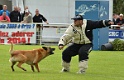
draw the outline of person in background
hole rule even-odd
[[[38,9],[36,9],[35,12],[35,16],[33,18],[33,22],[38,23],[43,23],[43,21],[48,24],[49,24],[47,20],[44,16],[40,14]]]
[[[81,74],[85,73],[86,69],[87,71],[88,65],[88,61],[89,57],[88,56],[91,51],[92,51],[93,43],[92,45],[93,37],[93,29],[107,27],[108,25],[108,27],[113,24],[114,24],[113,22],[109,20],[105,20],[95,21],[83,19],[83,16],[79,15],[77,15],[73,18],[72,18],[74,21],[66,30],[65,32],[60,39],[58,43],[58,47],[61,51],[64,47],[65,46],[71,42],[72,44],[65,49],[62,53],[62,72],[69,72],[70,70],[70,64],[72,57],[78,55],[79,67],[79,71],[77,73]]]
[[[29,11],[28,9],[26,10],[25,11],[25,15],[23,21],[20,23],[32,23],[33,21],[32,16]]]
[[[9,16],[10,16],[10,13],[7,9],[7,5],[3,5],[3,10],[0,10],[0,16],[4,13],[2,12],[6,12],[6,15]]]
[[[117,17],[116,23],[117,25],[122,26],[124,25],[124,21],[123,14],[121,14],[120,14],[118,19]]]
[[[21,10],[20,6],[19,8],[18,6],[18,12],[22,13]]]
[[[0,16],[0,22],[10,22],[10,18],[6,15],[6,12],[3,12],[2,16]]]
[[[113,19],[112,20],[114,23],[115,26],[117,24],[116,21],[118,17],[118,16],[115,12],[113,15]]]
[[[18,7],[18,11],[20,14],[19,22],[23,21],[23,16],[24,18],[23,12],[22,12],[20,7]]]
[[[38,9],[36,9],[35,12],[35,16],[33,18],[33,22],[36,23],[43,23],[43,21],[47,24],[49,24],[47,20],[44,16],[40,14]],[[40,39],[42,38],[41,34],[42,36],[43,24],[37,24],[36,27],[36,32],[38,36],[36,36],[36,43],[39,44],[41,40]]]
[[[25,6],[24,11],[22,15],[22,19],[21,20],[22,22],[25,16],[26,11],[27,9],[30,14],[32,13],[30,12],[28,6]]]
[[[20,20],[21,16],[19,10],[18,12],[18,7],[16,6],[15,5],[14,9],[10,14],[10,18],[11,22],[20,22]]]

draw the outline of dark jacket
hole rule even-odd
[[[21,18],[20,12],[16,11],[12,11],[10,14],[10,18],[11,22],[20,22],[20,18]]]
[[[124,24],[124,19],[120,20],[120,19],[119,17],[116,21],[116,24],[120,25]]]
[[[46,22],[47,20],[43,15],[39,14],[37,17],[36,14],[33,18],[33,22],[37,22],[40,23],[38,22],[42,23],[43,21]]]

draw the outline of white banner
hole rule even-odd
[[[0,23],[0,44],[6,44],[12,42],[15,44],[23,44],[34,43],[35,45],[36,41],[36,25],[35,27],[36,24],[31,23],[33,24],[23,24],[9,23],[8,24],[4,23]]]

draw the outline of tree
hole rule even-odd
[[[120,13],[124,14],[124,0],[113,0],[113,13],[115,13],[120,14]]]

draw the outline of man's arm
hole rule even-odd
[[[0,20],[0,22],[7,22],[7,20]]]
[[[70,43],[71,40],[74,34],[73,29],[71,26],[69,26],[62,37],[60,39],[58,45],[60,50],[64,48],[63,47],[69,43]]]
[[[46,18],[42,15],[41,16],[43,21],[47,24],[49,24]]]
[[[7,15],[5,20],[0,19],[0,22],[10,22],[10,19]]]
[[[95,21],[88,20],[87,22],[87,26],[88,26],[93,29],[105,27],[107,27],[114,24],[114,22],[110,20],[107,20]]]

